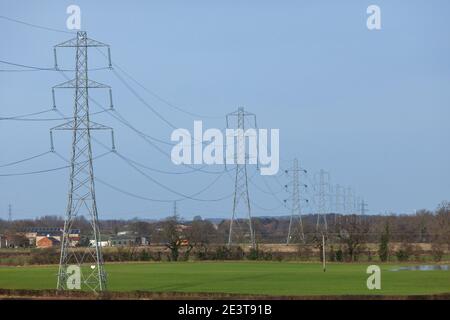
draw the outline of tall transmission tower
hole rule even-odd
[[[363,216],[367,213],[368,209],[367,208],[368,204],[365,202],[364,198],[362,198],[359,203],[359,212],[361,216]]]
[[[238,242],[242,239],[246,229],[239,225],[239,219],[237,219],[237,214],[239,210],[239,205],[243,205],[247,215],[246,219],[248,224],[249,236],[251,245],[254,249],[256,247],[255,234],[253,228],[252,222],[250,200],[248,187],[247,164],[249,157],[246,152],[245,133],[245,121],[246,117],[252,117],[254,120],[254,126],[257,127],[256,118],[255,114],[246,112],[242,106],[237,111],[228,114],[226,117],[227,130],[229,128],[231,118],[237,118],[237,142],[236,151],[234,154],[234,162],[236,166],[235,181],[235,188],[233,202],[233,208],[229,231],[228,246],[231,246],[233,242],[233,235],[236,239],[236,227],[238,230]]]
[[[338,219],[338,215],[343,213],[345,204],[344,206],[343,192],[342,194],[343,189],[341,185],[340,184],[336,184],[335,189],[335,207],[334,222],[335,226],[338,222],[337,219]]]
[[[345,205],[346,211],[345,213],[349,214],[353,214],[354,212],[354,204],[352,188],[351,187],[347,187],[345,194]]]
[[[321,169],[316,178],[317,183],[316,187],[317,205],[317,213],[316,232],[325,233],[327,232],[328,228],[326,216],[327,212],[327,200],[329,196],[329,184],[330,178],[329,173]]]
[[[54,46],[55,68],[57,68],[56,48],[75,48],[75,78],[53,87],[53,102],[56,107],[54,90],[59,88],[74,89],[75,93],[74,100],[73,119],[50,130],[53,151],[53,130],[68,130],[72,132],[72,138],[69,192],[67,208],[61,244],[61,252],[59,268],[57,279],[57,290],[64,290],[72,289],[69,282],[71,273],[74,266],[79,267],[80,273],[80,289],[86,289],[96,291],[105,291],[107,287],[107,279],[103,261],[95,191],[93,163],[92,157],[91,130],[113,130],[110,128],[90,121],[89,98],[89,88],[105,88],[111,90],[109,86],[101,84],[88,78],[88,47],[104,47],[108,48],[109,66],[111,65],[109,45],[88,38],[86,32],[78,31],[76,37]],[[88,235],[94,244],[83,249],[75,248],[70,237],[71,231],[77,218],[85,215],[90,222],[91,231]]]
[[[300,183],[300,172],[306,173],[306,170],[299,168],[298,158],[297,160],[295,157],[292,168],[285,170],[286,174],[292,173],[292,179],[290,183],[292,190],[291,201],[292,205],[291,210],[291,214],[286,243],[288,246],[293,238],[294,239],[298,236],[303,243],[305,240],[301,211]],[[307,184],[302,186],[307,187]],[[286,189],[288,186],[286,184]]]
[[[10,203],[8,206],[8,222],[12,222],[13,218],[12,220],[12,206]]]
[[[174,201],[173,204],[173,217],[177,217],[178,215],[177,201]]]

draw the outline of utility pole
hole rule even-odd
[[[300,198],[300,172],[306,173],[306,170],[299,168],[298,159],[295,158],[293,162],[292,168],[284,171],[288,174],[292,172],[292,179],[291,183],[292,189],[292,194],[291,198],[292,204],[290,221],[288,230],[288,234],[286,244],[289,245],[293,234],[294,221],[298,220],[295,224],[297,230],[296,230],[299,235],[302,242],[305,242],[305,238],[304,233],[302,220]],[[307,184],[302,186],[307,187]],[[286,184],[286,189],[288,186]]]
[[[329,197],[329,187],[330,177],[329,173],[321,169],[319,173],[317,191],[318,203],[318,207],[316,229],[316,240],[320,242],[319,233],[321,236],[322,257],[323,267],[323,271],[326,272],[326,240],[328,229],[326,216],[327,212],[327,200]],[[321,222],[321,217],[322,219],[322,225]]]
[[[326,257],[325,240],[325,236],[326,235],[322,234],[322,252],[323,268],[323,272],[326,272]]]
[[[228,246],[231,246],[233,242],[233,236],[236,231],[234,224],[238,227],[237,211],[240,204],[243,204],[247,213],[247,218],[250,235],[250,240],[252,248],[256,247],[255,235],[252,224],[250,200],[248,187],[247,164],[249,157],[246,153],[245,134],[245,117],[252,117],[254,120],[254,126],[257,127],[256,120],[256,115],[245,111],[243,107],[239,107],[237,111],[231,113],[226,116],[227,129],[229,129],[230,119],[235,117],[237,120],[237,148],[236,146],[237,152],[234,152],[234,162],[236,166],[235,181],[235,186],[233,202],[233,208],[229,231]],[[240,232],[245,232],[241,228]],[[233,145],[233,151],[234,149],[234,143]]]
[[[113,130],[110,128],[90,121],[89,98],[88,90],[94,88],[103,88],[111,90],[109,86],[101,84],[88,78],[88,47],[104,47],[108,48],[109,68],[111,65],[109,45],[88,38],[85,31],[78,31],[76,37],[54,46],[55,68],[58,69],[56,54],[57,48],[76,48],[75,78],[54,87],[52,91],[54,105],[56,109],[55,96],[55,89],[71,89],[75,91],[73,115],[73,119],[63,124],[51,129],[52,152],[54,150],[52,130],[68,130],[72,132],[71,158],[68,201],[63,233],[61,243],[61,252],[57,283],[57,290],[66,290],[71,289],[69,278],[74,267],[80,270],[81,289],[91,290],[95,292],[107,290],[107,280],[100,242],[101,241],[95,192],[94,175],[92,155],[91,134],[93,130]],[[90,221],[90,237],[95,245],[84,248],[75,248],[71,242],[70,235],[76,218],[83,215]]]

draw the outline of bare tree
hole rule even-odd
[[[369,230],[369,226],[367,222],[363,220],[359,216],[355,215],[349,215],[347,216],[343,216],[340,220],[340,232],[338,236],[340,240],[344,245],[350,261],[356,261],[358,256],[364,248],[366,241],[367,234]]]
[[[182,232],[179,226],[180,222],[179,216],[175,215],[167,218],[162,224],[162,240],[164,241],[165,245],[170,251],[170,261],[178,261],[181,246],[184,239]]]

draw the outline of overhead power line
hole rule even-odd
[[[0,120],[14,120],[23,118],[33,116],[50,112],[54,111],[53,108],[49,108],[51,109],[46,109],[42,111],[25,114],[12,116],[4,116],[0,117]]]
[[[142,200],[146,200],[154,202],[166,202],[181,201],[189,199],[190,200],[205,202],[216,202],[231,198],[233,194],[226,195],[226,196],[214,199],[201,199],[193,198],[208,190],[220,180],[221,176],[216,177],[213,181],[206,186],[200,190],[188,196],[183,194],[183,197],[175,199],[159,199],[151,197],[139,195],[135,193],[125,190],[113,184],[109,183],[104,180],[97,177],[95,178],[96,182],[97,180],[102,184],[107,186],[119,192],[135,198],[138,198]],[[54,151],[54,154],[64,161],[70,163],[66,158],[56,151]],[[104,154],[114,153],[118,155],[117,151],[110,151]],[[122,157],[126,159],[126,156],[120,155]],[[148,178],[150,176],[146,175],[144,176]],[[100,144],[104,147],[106,146]]]
[[[75,32],[71,32],[66,30],[58,29],[44,26],[30,23],[23,21],[24,20],[15,19],[1,15],[0,14],[0,19],[3,19],[8,21],[17,23],[31,27],[44,30],[62,33],[71,34],[75,34]]]
[[[0,174],[0,178],[1,177],[22,176],[39,174],[57,171],[65,169],[71,167],[68,165],[65,166],[48,169],[41,170],[35,171],[24,172],[18,173],[4,174]]]
[[[40,153],[36,155],[20,160],[12,162],[6,164],[0,165],[0,169],[1,168],[9,166],[12,166],[17,164],[26,162],[34,159],[39,158],[51,152],[52,151],[45,151],[47,152]]]
[[[0,177],[22,176],[23,176],[39,174],[47,173],[61,170],[65,169],[70,168],[70,165],[65,165],[67,166],[62,166],[53,168],[40,170],[34,171],[21,172],[17,173],[4,174],[0,174]],[[106,155],[110,153],[110,151],[105,153],[104,153],[96,157],[93,157],[93,161],[94,160],[101,158]],[[81,163],[76,163],[78,164],[82,164],[86,162],[79,162]]]
[[[108,114],[124,125],[130,129],[146,142],[148,144],[165,156],[170,159],[171,155],[153,142],[158,142],[164,144],[173,146],[174,144],[151,136],[145,133],[138,129],[134,126],[127,120],[114,108],[112,112],[108,112]],[[201,166],[200,168],[196,168],[193,166],[186,164],[181,164],[190,169],[192,173],[195,172],[199,172],[209,174],[219,174],[221,172],[204,170],[206,165]],[[89,100],[104,111],[110,111],[104,107],[89,95]],[[68,76],[62,72],[60,73],[65,79],[69,80]],[[60,113],[60,115],[65,116],[58,110],[56,111]],[[227,170],[225,167],[225,171]]]
[[[71,69],[60,69],[53,67],[43,67],[28,65],[10,62],[11,61],[0,60],[0,63],[28,69],[30,70],[16,69],[4,69],[0,70],[2,72],[14,72],[33,71],[61,71],[72,72],[77,70]],[[94,71],[110,69],[109,67],[100,67],[96,68],[88,69],[88,71]]]
[[[137,85],[145,91],[154,97],[168,106],[180,112],[184,113],[193,117],[202,118],[215,119],[219,119],[223,118],[223,115],[213,116],[200,114],[186,110],[185,109],[175,105],[151,90],[146,87],[122,67],[116,63],[113,63],[113,66],[119,70],[126,76],[130,79]],[[106,58],[105,54],[102,52],[100,53]]]

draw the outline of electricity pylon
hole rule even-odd
[[[255,129],[257,127],[256,120],[256,115],[245,111],[241,106],[237,111],[230,113],[226,117],[227,130],[229,127],[229,120],[232,116],[237,118],[237,141],[236,152],[234,152],[234,162],[236,166],[235,185],[232,216],[230,222],[228,242],[228,246],[231,246],[233,242],[234,224],[236,223],[237,227],[240,227],[238,222],[237,215],[239,205],[243,204],[247,213],[247,217],[251,247],[256,248],[255,235],[252,223],[250,200],[248,187],[247,164],[249,157],[246,152],[245,135],[245,117],[253,117]],[[241,227],[239,233],[246,232]],[[231,159],[227,159],[228,162]]]
[[[178,215],[177,201],[174,201],[173,204],[173,216],[174,218],[179,216]]]
[[[326,216],[327,212],[327,198],[329,198],[329,179],[330,181],[329,173],[321,169],[319,173],[317,191],[316,195],[318,199],[317,202],[318,204],[317,209],[317,213],[316,232],[327,233],[328,228]],[[317,182],[317,177],[316,180]],[[322,224],[321,222],[322,219]]]
[[[338,214],[344,213],[344,209],[343,209],[345,205],[342,203],[346,200],[343,201],[343,199],[342,188],[340,184],[337,184],[335,187],[335,209],[334,220],[334,224],[337,225],[338,221],[337,222]]]
[[[368,210],[367,208],[368,204],[365,202],[364,198],[362,198],[359,203],[359,212],[361,216],[364,216]]]
[[[8,222],[12,222],[12,206],[10,203],[8,206]]]
[[[326,245],[328,234],[328,228],[326,216],[331,206],[327,206],[327,202],[330,198],[330,174],[322,169],[318,172],[319,178],[316,173],[315,180],[316,184],[315,188],[317,200],[317,214],[316,231],[315,240],[319,244],[319,248],[322,254],[323,271],[326,272]],[[322,217],[322,223],[320,222]]]
[[[285,170],[286,174],[292,173],[292,180],[290,184],[292,188],[291,202],[292,204],[291,211],[291,215],[290,219],[286,244],[289,245],[292,238],[296,238],[297,235],[303,243],[305,241],[305,237],[303,227],[301,211],[300,184],[300,172],[306,173],[306,170],[299,168],[298,159],[294,159],[292,168]],[[302,186],[307,187],[307,184]],[[286,184],[286,189],[288,186]]]
[[[72,274],[68,271],[74,270],[73,265],[80,269],[80,289],[86,289],[96,291],[105,291],[107,287],[107,277],[104,269],[97,209],[92,158],[91,135],[91,130],[113,130],[110,128],[90,121],[89,98],[88,90],[92,88],[105,88],[112,90],[109,86],[101,84],[88,78],[88,47],[104,47],[108,49],[109,64],[111,68],[109,45],[87,38],[86,32],[78,31],[76,37],[54,46],[55,60],[55,68],[57,69],[56,49],[68,47],[76,49],[75,78],[54,87],[52,91],[54,106],[56,108],[54,89],[65,88],[75,90],[73,119],[52,129],[51,131],[52,151],[53,147],[52,130],[68,130],[72,132],[71,165],[68,202],[61,244],[61,252],[57,283],[57,290],[64,290],[73,289],[69,282]],[[70,237],[71,231],[75,221],[80,215],[86,215],[91,226],[89,237],[93,240],[93,244],[83,248],[75,248]]]
[[[354,212],[354,204],[352,188],[351,187],[347,187],[345,195],[346,195],[345,200],[346,204],[345,202],[346,211],[345,213],[349,214],[353,214]]]

